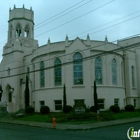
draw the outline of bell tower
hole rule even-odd
[[[38,43],[37,40],[34,40],[34,13],[32,9],[33,8],[27,9],[24,6],[24,4],[22,8],[16,8],[15,4],[13,9],[10,8],[9,11],[8,29],[8,37],[7,42],[3,48],[3,56],[16,51],[20,51],[24,52],[25,55],[27,55],[26,51],[27,52],[31,53],[32,51],[38,47]]]
[[[17,37],[28,38],[33,39],[34,37],[34,13],[31,7],[30,10],[26,9],[25,8],[23,4],[23,8],[16,8],[14,4],[14,7],[11,11],[11,7],[9,10],[9,14],[8,29],[8,41],[16,38]]]
[[[27,60],[28,64],[31,61],[26,59],[26,56],[31,56],[33,51],[38,47],[38,41],[34,39],[34,13],[32,9],[33,8],[27,9],[23,6],[22,8],[18,8],[17,9],[15,5],[13,9],[10,8],[9,10],[8,31],[7,43],[4,45],[3,50],[3,57],[1,63],[1,69],[0,76],[6,78],[1,78],[1,84],[3,89],[2,102],[7,102],[7,110],[10,112],[14,112],[18,110],[23,107],[23,103],[24,97],[22,96],[22,92],[23,88],[21,85],[21,80],[25,79],[25,75],[21,73],[26,73],[26,68],[25,64]],[[15,89],[13,90],[12,90],[12,94],[10,89]]]

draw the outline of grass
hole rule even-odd
[[[16,119],[26,121],[44,122],[50,122],[50,123],[52,122],[52,118],[55,117],[57,122],[61,123],[74,124],[79,124],[92,123],[97,122],[96,114],[91,112],[86,113],[82,114],[76,115],[73,113],[54,112],[50,112],[49,114],[43,115],[39,113],[29,114],[31,115],[24,115],[26,116],[16,118]],[[125,119],[137,117],[140,117],[140,110],[137,110],[133,112],[120,111],[119,113],[113,113],[109,111],[100,112],[100,116],[101,120],[99,121],[108,121],[112,120]]]

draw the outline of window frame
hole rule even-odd
[[[118,83],[117,70],[117,62],[115,58],[113,58],[111,62],[111,66],[112,78],[112,85],[115,85],[115,87]],[[114,80],[115,78],[115,82]]]
[[[62,85],[62,63],[61,60],[58,57],[54,60],[54,84],[55,86],[61,86]],[[60,79],[58,80],[58,79]],[[56,80],[57,79],[57,80]],[[58,80],[58,81],[57,80]],[[60,81],[59,81],[60,80]]]
[[[83,55],[81,53],[77,52],[73,55],[73,84],[76,85],[83,85],[84,84],[83,75]]]
[[[134,66],[131,66],[131,74],[132,86],[134,89],[135,85],[135,70]]]
[[[43,87],[45,87],[45,69],[44,71],[45,66],[44,61],[41,61],[40,64],[40,85],[41,89]],[[41,63],[42,63],[42,64],[41,65]]]
[[[62,100],[54,100],[54,104],[55,108],[56,111],[61,110],[62,110]],[[60,101],[61,103],[56,104],[56,102],[57,102]],[[57,109],[57,107],[58,107],[58,108]]]
[[[97,99],[98,107],[100,109],[105,109],[105,99]],[[103,103],[102,103],[98,101],[103,101]],[[99,107],[102,106],[104,107]]]
[[[95,72],[95,79],[96,83],[102,85],[103,83],[103,67],[102,63],[103,65],[101,57],[96,57],[95,60],[95,64],[94,68]],[[98,80],[99,78],[97,79],[97,76],[102,78],[100,78],[101,80]],[[97,71],[98,71],[98,72],[97,73]]]

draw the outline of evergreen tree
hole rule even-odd
[[[63,90],[63,112],[65,112],[66,107],[67,103],[66,98],[66,88],[64,83]]]
[[[94,81],[94,104],[96,113],[97,113],[98,107],[98,103],[97,98],[98,100],[97,96],[97,92],[96,81]]]
[[[29,90],[28,77],[26,74],[26,81],[25,94],[25,108],[29,106],[30,97]]]

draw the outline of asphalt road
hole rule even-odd
[[[128,140],[127,135],[127,131],[130,127],[134,127],[135,131],[136,130],[140,129],[140,122],[136,123],[133,123],[121,125],[114,126],[101,128],[97,129],[82,131],[71,131],[65,130],[49,129],[36,127],[32,127],[20,125],[16,125],[3,123],[0,123],[0,140]]]

